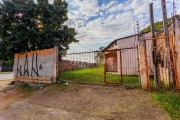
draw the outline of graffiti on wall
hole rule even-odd
[[[24,69],[23,67],[23,66],[19,65],[19,57],[18,55],[17,64],[17,72],[16,76],[18,76],[18,74],[21,76],[26,76],[24,75],[31,76],[33,75],[33,73],[37,76],[39,76],[38,67],[38,62],[37,64],[38,58],[38,56],[36,52],[35,56],[33,52],[32,59],[32,63],[29,64],[31,64],[31,68],[29,72],[28,54],[27,56],[27,53],[25,58],[24,65]],[[39,70],[42,70],[43,68],[44,67],[40,64],[39,66]],[[22,70],[23,68],[24,70],[24,72],[22,72]]]

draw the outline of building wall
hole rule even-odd
[[[130,48],[137,47],[138,43],[138,39],[137,35],[133,35],[135,36],[131,36],[119,39],[119,41],[118,39],[115,46],[115,43],[108,47],[108,50],[122,49],[123,49],[124,50],[121,50],[122,62],[120,59],[120,53],[121,52],[117,51],[117,70],[120,75],[121,73],[121,61],[122,63],[122,75],[138,75],[138,50],[136,49],[124,49],[122,48]],[[154,67],[152,59],[152,41],[146,41],[147,49],[147,56],[149,64],[149,73],[152,75],[154,71],[153,72]],[[150,31],[149,33],[147,33],[143,34],[143,36],[142,41],[145,38],[149,38],[151,35]]]
[[[120,52],[117,52],[118,60],[117,59],[118,63],[118,73],[121,74],[121,61],[122,63],[122,75],[138,75],[138,64],[137,49],[123,49],[125,50],[121,50],[122,62],[120,59]],[[124,38],[120,40],[117,41],[118,49],[124,48],[135,47],[137,44],[137,36],[132,36],[130,37]]]
[[[14,55],[14,66],[13,70],[14,74],[14,81],[30,82],[35,83],[51,83],[56,82],[57,76],[57,72],[56,74],[57,69],[57,65],[56,64],[58,59],[57,58],[57,49],[56,47],[51,49],[40,50],[23,53],[19,53]]]

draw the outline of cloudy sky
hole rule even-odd
[[[149,3],[153,2],[154,10],[155,21],[163,20],[162,19],[161,0],[66,0],[69,6],[68,7],[69,12],[68,14],[69,20],[64,23],[71,27],[75,28],[75,29],[78,34],[76,35],[76,39],[80,40],[79,44],[75,43],[74,43],[70,45],[70,50],[67,52],[76,52],[92,50],[97,50],[100,46],[105,47],[111,42],[116,39],[134,34],[135,33],[134,28],[135,26],[136,28],[136,21],[138,20],[140,24],[140,28],[141,30],[146,27],[149,23]],[[168,17],[170,17],[172,12],[173,12],[173,0],[166,0],[167,9]],[[180,12],[180,6],[179,9],[180,4],[180,0],[174,0],[176,8],[177,13],[179,14]]]
[[[161,0],[66,0],[68,4],[68,17],[69,19],[65,22],[69,27],[73,27],[77,33],[78,34],[74,37],[81,42],[77,43],[72,43],[70,46],[70,50],[67,52],[79,52],[93,50],[97,50],[101,47],[105,47],[111,42],[116,39],[135,34],[134,27],[136,27],[136,22],[138,19],[140,26],[140,30],[141,30],[150,24],[149,19],[149,3],[153,2],[154,12],[155,21],[163,20],[162,19]],[[171,13],[173,12],[173,0],[166,0],[167,9],[168,17],[171,17]],[[176,8],[177,14],[180,14],[180,0],[174,0]],[[51,2],[54,0],[48,0]]]

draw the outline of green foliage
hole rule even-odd
[[[150,96],[154,102],[164,109],[170,116],[172,120],[179,120],[180,118],[180,94],[178,93],[170,93],[160,92],[158,93],[150,94]]]
[[[5,65],[13,65],[14,64],[13,61],[9,60],[7,61],[2,61],[2,64]]]
[[[62,24],[68,19],[67,14],[67,8],[68,4],[63,0],[54,0],[53,4],[48,3],[48,0],[38,0],[38,3],[35,3],[34,0],[2,0],[4,1],[0,3],[0,39],[0,60],[4,59],[8,60],[11,55],[11,59],[12,58],[14,53],[18,53],[27,52],[33,50],[37,50],[51,48],[58,45],[59,47],[59,53],[63,53],[67,51],[69,47],[68,45],[72,42],[78,42],[74,37],[76,34],[74,30],[75,29],[69,28]]]
[[[99,63],[103,63],[104,55],[105,54],[101,51],[105,48],[104,47],[100,47],[99,50],[101,52],[97,52],[95,56],[95,58]]]
[[[155,29],[156,31],[160,31],[161,29],[162,27],[163,29],[163,21],[158,21],[154,23]],[[150,26],[151,25],[148,26],[141,31],[141,33],[151,32],[149,31],[151,31]],[[168,18],[168,25],[172,24],[171,23],[172,18]]]

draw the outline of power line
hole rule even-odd
[[[157,18],[159,14],[162,10],[161,8],[156,15],[155,18]]]
[[[88,50],[92,51],[92,50],[87,48],[87,47],[84,46],[79,43],[77,43],[78,45]]]

